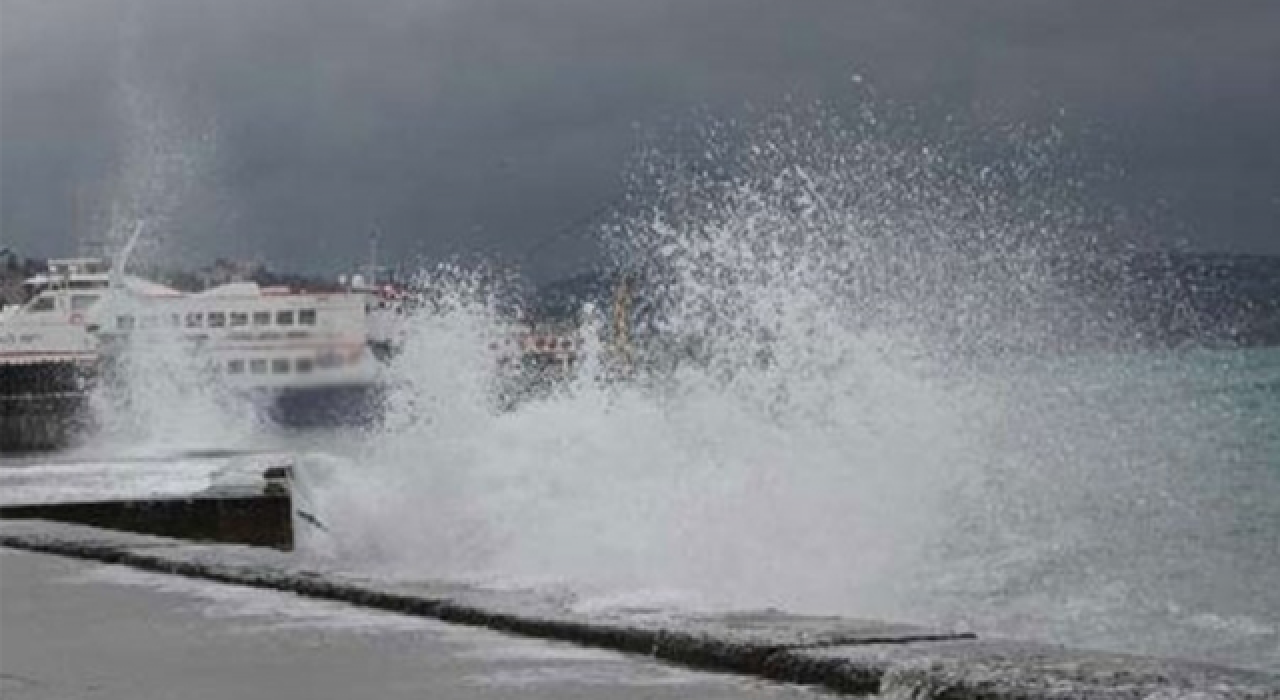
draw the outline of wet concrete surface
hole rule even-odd
[[[133,603],[145,616],[152,595],[162,612],[173,606],[165,597],[168,592],[266,591],[284,612],[303,604],[465,633],[441,621],[631,653],[625,656],[554,644],[549,647],[610,656],[622,671],[566,671],[574,677],[567,689],[552,685],[544,694],[560,697],[751,697],[744,688],[768,697],[792,697],[803,688],[686,671],[654,664],[650,659],[833,690],[854,695],[920,700],[1101,698],[1107,700],[1280,700],[1280,676],[1192,662],[1080,650],[1034,643],[988,639],[871,620],[796,615],[774,610],[693,614],[672,610],[582,606],[570,590],[492,589],[457,581],[386,581],[284,551],[230,544],[191,543],[183,540],[37,520],[0,521],[0,546],[132,567],[96,569],[121,572],[112,583],[151,582]],[[377,655],[358,644],[334,647],[339,651],[320,659],[354,659],[353,676],[376,686],[383,652],[393,668],[387,679],[416,678],[412,667],[421,663],[423,673],[461,674],[473,680],[460,684],[447,680],[439,697],[486,697],[471,686],[518,687],[560,672],[517,667],[501,671],[498,682],[474,681],[486,672],[470,671],[440,656],[433,646],[397,643],[395,635],[376,633],[365,638]],[[252,670],[275,663],[277,645],[288,660],[295,649],[317,645],[307,628],[283,627],[299,634],[273,645],[255,646],[216,648],[211,653]],[[637,668],[718,680],[705,688],[693,683],[687,694],[674,683],[654,683],[628,675]],[[9,622],[10,572],[0,565],[0,605],[5,639],[15,626]],[[343,693],[307,697],[366,697],[371,694],[334,683]],[[510,639],[482,629],[466,633],[537,645],[548,642]],[[60,599],[46,601],[55,621],[64,619]],[[8,651],[0,640],[0,671],[9,673]],[[16,671],[3,682],[14,688],[29,679]],[[217,695],[182,694],[176,697],[240,697],[240,692]],[[513,696],[539,696],[542,685]],[[80,652],[95,660],[92,643]],[[197,622],[189,627],[194,635],[205,633]],[[226,627],[216,616],[208,629]],[[95,643],[110,646],[115,640],[104,636]],[[98,607],[91,606],[82,619],[91,619]],[[33,615],[35,629],[41,629],[40,615]],[[52,644],[46,650],[51,659],[58,651]],[[181,669],[181,657],[166,661]],[[304,656],[299,664],[321,663]],[[60,693],[55,697],[95,697]]]
[[[821,696],[805,688],[729,675],[699,672],[627,655],[556,642],[516,638],[494,632],[277,592],[148,572],[121,566],[0,548],[0,696],[11,700],[101,698],[157,699],[292,698],[656,698],[812,698]]]

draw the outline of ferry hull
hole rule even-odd
[[[22,396],[52,394],[83,391],[90,378],[89,366],[78,362],[56,360],[42,360],[33,362],[13,363],[0,363],[0,396]]]
[[[87,394],[82,392],[16,395],[0,394],[0,454],[7,455],[61,449],[74,445],[91,432],[92,418]]]
[[[385,391],[380,385],[371,383],[333,386],[293,387],[272,390],[267,403],[269,419],[275,424],[285,428],[302,430],[341,427],[365,427],[375,425],[381,422]]]
[[[90,392],[82,388],[60,391],[49,390],[53,386],[72,387],[71,370],[58,366],[50,369],[48,375],[37,375],[26,387],[40,391],[10,392],[7,383],[0,395],[0,454],[9,455],[66,449],[91,439],[95,431],[95,420],[90,404]],[[273,427],[292,431],[302,431],[375,426],[382,420],[385,390],[376,384],[295,388],[258,391],[251,399],[266,408],[266,415]]]

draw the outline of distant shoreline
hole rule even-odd
[[[1280,255],[1144,251],[1124,254],[1093,256],[1089,258],[1049,260],[1051,268],[1064,279],[1078,279],[1074,292],[1097,307],[1119,309],[1135,327],[1150,335],[1155,345],[1176,346],[1187,343],[1229,344],[1242,347],[1280,346]],[[320,292],[341,290],[341,283],[335,278],[276,271],[263,264],[218,259],[194,270],[162,266],[140,267],[136,274],[189,293],[233,281],[252,281],[264,286],[286,286]],[[612,289],[621,274],[618,270],[597,269],[537,286],[526,300],[533,318],[558,321],[575,315],[585,302],[608,305]],[[20,282],[45,270],[45,260],[22,258],[11,252],[0,260],[0,303],[11,304],[20,300]]]

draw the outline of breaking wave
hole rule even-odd
[[[1236,373],[1235,355],[1143,351],[1123,315],[1088,294],[1088,265],[1099,244],[1055,176],[1057,164],[1044,142],[1016,143],[1016,158],[966,161],[945,144],[915,145],[866,120],[850,125],[827,119],[801,126],[791,120],[705,135],[696,151],[648,156],[636,169],[636,196],[646,202],[602,233],[636,286],[630,358],[609,352],[607,299],[584,305],[579,315],[594,348],[575,374],[549,391],[513,404],[501,401],[493,342],[504,331],[498,295],[481,275],[452,270],[423,276],[445,303],[415,319],[395,368],[388,418],[350,461],[315,457],[302,469],[305,503],[326,526],[306,546],[389,575],[568,584],[586,597],[649,596],[692,607],[763,607],[905,619],[1096,646],[1195,656],[1260,667],[1275,666],[1277,595],[1264,584],[1278,566],[1263,537],[1210,546],[1245,517],[1275,515],[1262,503],[1248,513],[1231,507],[1234,468],[1269,460],[1234,399],[1206,397],[1203,391]],[[1202,638],[1209,620],[1220,631],[1248,619],[1252,646],[1211,645]]]

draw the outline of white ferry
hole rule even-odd
[[[231,387],[254,389],[300,388],[368,383],[373,380],[366,342],[363,302],[351,295],[296,293],[286,288],[263,288],[253,283],[232,283],[194,294],[172,297],[166,295],[113,299],[86,329],[99,338],[101,352],[115,354],[125,349],[140,354],[170,352],[175,346],[189,351]]]
[[[194,369],[208,372],[235,389],[276,391],[364,387],[374,383],[376,370],[369,350],[364,298],[350,293],[310,293],[240,281],[189,294],[133,276],[117,273],[103,260],[84,258],[49,261],[47,272],[24,282],[26,302],[0,310],[0,375],[5,393],[71,389],[72,377],[95,372],[127,352],[134,353],[130,359],[144,363],[157,352],[187,352]]]

